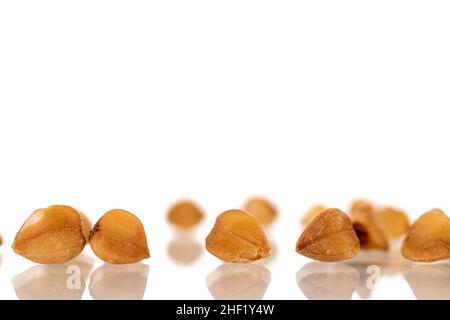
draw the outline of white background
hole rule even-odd
[[[448,187],[450,158],[449,148],[450,64],[450,5],[448,1],[97,1],[75,1],[0,1],[0,230],[5,242],[1,249],[0,298],[16,298],[10,278],[34,265],[14,254],[10,247],[16,231],[34,209],[57,203],[73,205],[87,213],[93,221],[111,208],[124,208],[141,217],[147,231],[152,258],[145,262],[150,268],[145,298],[211,298],[204,279],[220,262],[206,252],[193,267],[179,267],[167,256],[167,244],[174,237],[165,220],[166,208],[179,197],[195,198],[209,215],[195,236],[201,244],[219,212],[239,206],[252,193],[269,196],[280,208],[280,216],[270,235],[279,252],[269,266],[273,278],[264,298],[304,299],[295,281],[295,274],[308,260],[295,253],[294,246],[300,231],[297,219],[316,201],[345,210],[352,199],[363,196],[382,204],[393,204],[403,208],[414,217],[435,206],[450,211]],[[376,298],[415,298],[402,276],[382,279],[372,295]]]

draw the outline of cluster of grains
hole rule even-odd
[[[136,216],[124,210],[112,210],[103,215],[92,229],[88,218],[80,211],[68,206],[55,205],[34,211],[21,227],[16,236],[12,246],[13,250],[18,254],[36,263],[49,264],[64,263],[79,255],[88,243],[98,257],[107,262],[117,264],[125,264],[139,261],[150,256],[145,233],[142,223]]]

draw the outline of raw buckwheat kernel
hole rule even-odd
[[[83,229],[82,219],[80,213],[72,207],[60,205],[54,205],[47,208],[34,211],[21,227],[17,234],[12,246],[13,250],[18,254],[34,262],[46,264],[63,263],[79,255],[82,251],[86,243],[86,239],[84,235],[88,231]]]
[[[410,260],[422,262],[431,262],[450,258],[450,220],[446,214],[440,209],[433,209],[420,216],[411,226],[401,248],[402,255],[406,258]]]
[[[223,261],[237,263],[254,261],[271,256],[271,247],[265,233],[262,225],[256,217],[244,211],[238,209],[226,211],[219,215],[216,220],[215,225],[206,239],[206,248],[210,253]]]
[[[382,227],[374,208],[372,204],[364,200],[360,200],[355,202],[354,202],[351,208],[351,217],[353,224],[353,226],[360,241],[361,249],[371,250],[369,249],[388,250],[389,246],[388,238],[383,231]]]
[[[377,215],[384,233],[391,239],[399,237],[405,235],[408,231],[409,227],[409,223],[407,215],[404,211],[393,207],[386,207],[377,210]]]
[[[187,229],[195,226],[200,223],[204,216],[202,210],[193,202],[188,200],[184,200],[178,202],[171,207],[168,212],[168,218],[169,222],[181,228]]]
[[[274,205],[267,200],[261,197],[255,197],[250,199],[245,203],[244,207],[244,211],[246,211],[257,217],[262,224],[267,225],[271,224],[277,216],[277,211]]]
[[[90,234],[90,245],[95,254],[101,259],[112,264],[125,264],[134,263],[146,258],[150,257],[145,230],[140,220],[134,215],[127,211],[119,209],[115,209],[104,214],[94,226]]]
[[[319,261],[331,262],[349,259],[357,255],[360,249],[359,241],[350,219],[345,213],[338,209],[334,208],[330,208],[322,212],[312,221],[308,224],[297,241],[296,247],[296,251],[300,254]]]

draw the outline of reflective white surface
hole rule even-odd
[[[154,250],[151,258],[140,263],[128,265],[112,265],[101,262],[87,246],[84,254],[65,264],[57,265],[36,265],[16,255],[6,247],[2,248],[0,271],[0,298],[5,299],[431,299],[450,299],[450,264],[445,261],[437,263],[425,264],[413,263],[403,259],[399,253],[400,240],[392,244],[389,252],[368,251],[348,261],[333,263],[316,262],[300,256],[292,248],[281,246],[272,238],[276,253],[273,258],[249,264],[232,264],[222,263],[205,251],[198,233],[179,232],[171,228],[166,228],[165,250]],[[79,266],[81,281],[79,288],[70,288],[70,266]],[[278,224],[267,233],[272,237],[280,229]]]

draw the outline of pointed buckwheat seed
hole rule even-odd
[[[215,225],[206,239],[206,248],[209,252],[223,261],[236,263],[241,262],[248,262],[269,257],[271,254],[271,247],[265,233],[262,225],[256,217],[248,213],[241,210],[229,210],[219,215],[216,220]]]
[[[377,210],[377,215],[384,233],[390,238],[397,238],[404,235],[408,232],[409,227],[409,223],[407,215],[405,212],[399,209],[391,207],[385,207]]]
[[[408,259],[421,262],[431,262],[450,258],[450,220],[444,212],[438,209],[433,209],[420,216],[411,226],[407,235],[402,245],[401,251],[403,256]]]
[[[372,204],[364,200],[361,200],[354,202],[351,208],[351,216],[354,228],[360,241],[361,250],[362,249],[370,250],[368,249],[388,250],[389,246],[387,237],[384,233],[380,222]]]
[[[94,226],[90,235],[90,244],[93,251],[100,259],[113,264],[125,264],[134,263],[146,258],[150,257],[145,230],[140,220],[134,215],[127,211],[119,209],[115,209],[104,214]]]
[[[313,259],[321,261],[330,262],[349,259],[357,255],[360,249],[359,241],[349,217],[339,209],[331,208],[324,211],[308,224],[298,240],[296,246],[296,251],[300,254]]]
[[[245,203],[244,207],[244,211],[246,211],[257,217],[262,224],[267,225],[271,224],[274,220],[277,214],[277,210],[275,208],[273,204],[272,204],[266,199],[259,197],[255,197],[250,199]]]
[[[200,223],[204,215],[201,209],[193,202],[188,200],[178,202],[169,209],[168,214],[168,218],[169,222],[181,228],[187,229],[191,228]]]
[[[79,255],[82,251],[86,243],[86,239],[84,235],[87,231],[83,229],[82,218],[77,210],[68,206],[55,205],[44,209],[39,209],[32,213],[19,230],[12,246],[13,250],[18,254],[32,261],[45,264],[62,263],[67,261]]]

